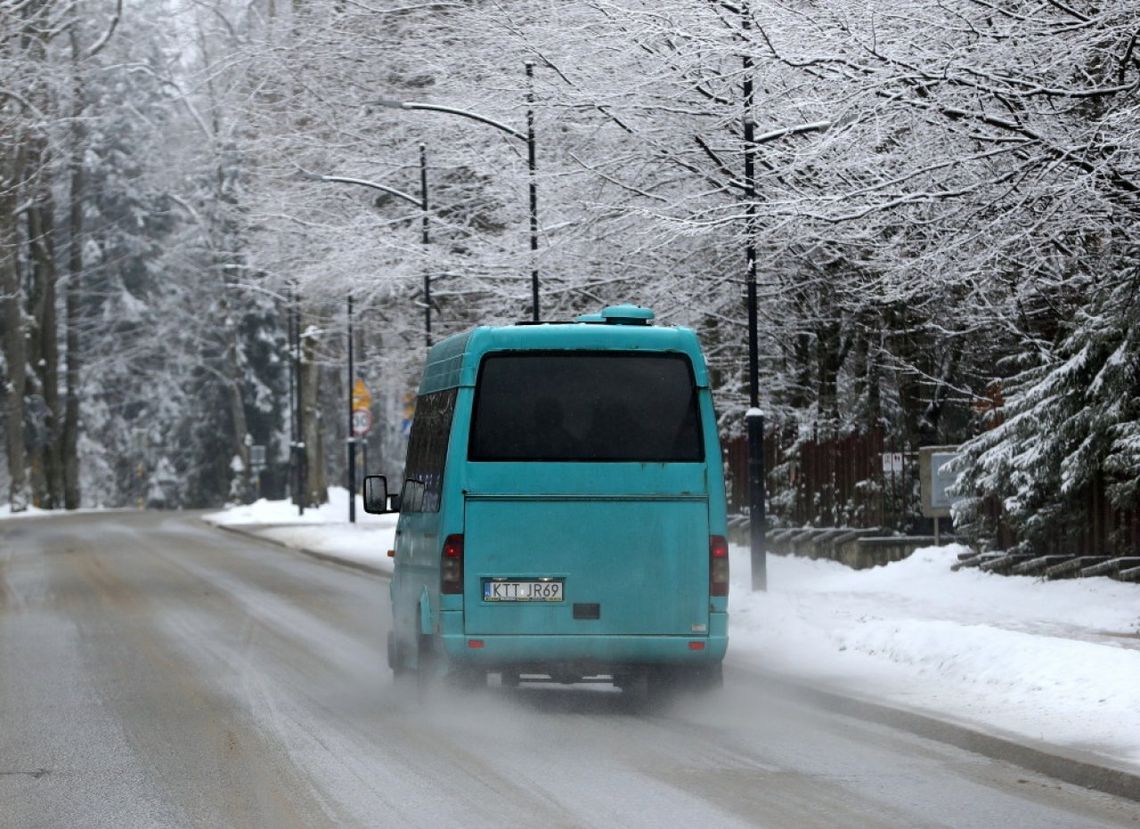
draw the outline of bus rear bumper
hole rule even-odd
[[[612,669],[638,665],[706,666],[722,662],[727,648],[727,636],[573,635],[490,635],[446,634],[441,635],[443,649],[452,665],[490,670],[529,667],[540,668],[545,665],[574,665],[582,672],[611,673]]]

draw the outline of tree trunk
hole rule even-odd
[[[0,157],[0,343],[5,355],[7,381],[0,389],[4,393],[5,423],[5,445],[10,483],[9,502],[12,512],[23,512],[28,506],[28,492],[25,413],[27,346],[23,304],[24,298],[19,268],[20,222],[20,200],[25,196],[25,180],[31,168],[29,154],[39,121],[22,100],[4,99],[0,114],[0,134],[5,136]],[[14,16],[5,21],[5,37],[0,43],[5,61],[17,68],[22,61],[28,61],[27,69],[43,59],[43,43],[33,32],[44,9],[43,1],[23,4],[21,25]]]
[[[25,344],[25,356],[30,376],[25,378],[25,446],[29,471],[29,484],[31,505],[38,508],[50,508],[45,467],[46,430],[48,421],[42,383],[43,351],[43,339],[42,320],[47,289],[43,253],[44,241],[40,206],[36,201],[38,191],[32,198],[33,203],[26,206],[28,259],[25,281],[27,295],[26,308],[28,319]],[[31,153],[34,165],[43,162],[37,151]]]
[[[3,344],[7,369],[6,421],[5,438],[10,485],[9,502],[12,512],[24,512],[28,503],[24,425],[25,370],[26,363],[25,334],[21,304],[22,294],[17,263],[18,230],[17,225],[17,186],[23,171],[22,154],[18,153],[8,173],[0,183],[0,295],[3,312]]]
[[[817,325],[815,342],[817,381],[817,403],[819,415],[829,437],[833,437],[839,421],[838,390],[838,376],[845,358],[845,347],[841,338],[840,326],[838,322],[828,322]]]
[[[878,340],[879,336],[876,318],[872,315],[867,315],[863,319],[856,337],[854,363],[854,380],[853,389],[863,431],[870,431],[880,426],[882,417],[880,357],[878,348],[872,349],[871,338]]]
[[[810,336],[804,332],[795,335],[790,373],[794,379],[789,399],[790,406],[795,409],[801,409],[806,408],[810,401],[809,392],[811,385],[811,345]]]
[[[65,507],[70,510],[80,507],[81,496],[79,480],[78,438],[80,413],[79,406],[81,358],[80,351],[81,285],[83,270],[83,201],[85,197],[86,178],[83,165],[86,133],[82,120],[84,105],[84,93],[79,67],[81,53],[74,25],[70,30],[73,76],[73,110],[70,129],[70,155],[69,234],[66,299],[66,394],[62,441],[63,493]]]
[[[80,505],[79,466],[78,451],[80,363],[80,287],[82,272],[81,240],[78,235],[82,224],[78,193],[82,192],[82,171],[73,171],[72,180],[71,233],[68,262],[68,278],[66,294],[66,391],[62,441],[64,504],[67,509],[77,509]],[[81,162],[76,162],[77,169]]]
[[[910,329],[911,321],[905,307],[896,306],[887,313],[887,329],[891,338],[891,348],[900,367],[896,369],[896,385],[902,420],[902,433],[905,449],[917,448],[920,444],[920,423],[923,407],[921,382],[919,372],[913,368],[921,356],[913,333]]]
[[[56,307],[57,295],[57,274],[54,246],[53,202],[49,186],[45,184],[35,204],[28,209],[29,248],[34,287],[32,309],[35,330],[28,359],[38,378],[38,392],[42,396],[44,421],[40,426],[42,433],[36,435],[36,444],[33,448],[33,469],[39,471],[39,481],[33,480],[33,495],[39,506],[54,509],[63,505],[63,479],[59,424],[62,420],[59,396],[59,357]]]

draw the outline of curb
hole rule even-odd
[[[221,525],[202,520],[203,524],[212,528],[262,542],[284,549],[299,553],[321,561],[387,579],[392,575],[387,571],[359,561],[343,558],[333,555],[290,545],[275,539],[265,537],[243,528],[243,525]],[[267,525],[256,525],[263,528]]]
[[[1140,803],[1140,773],[1104,764],[1100,758],[1075,755],[1058,746],[1034,746],[1008,737],[998,736],[939,718],[935,715],[882,704],[746,666],[732,665],[732,672],[748,674],[798,699],[805,699],[830,712],[898,729],[999,761],[1010,763],[1067,783]]]

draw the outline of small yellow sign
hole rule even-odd
[[[372,397],[365,385],[363,379],[357,378],[354,383],[352,394],[352,408],[354,411],[361,410],[370,410],[372,402]]]

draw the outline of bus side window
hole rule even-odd
[[[405,483],[401,498],[401,512],[439,512],[444,468],[457,395],[457,388],[422,396],[418,399],[411,432],[405,469]]]
[[[411,479],[405,479],[400,497],[401,512],[423,512],[424,489],[424,485],[422,481]]]

